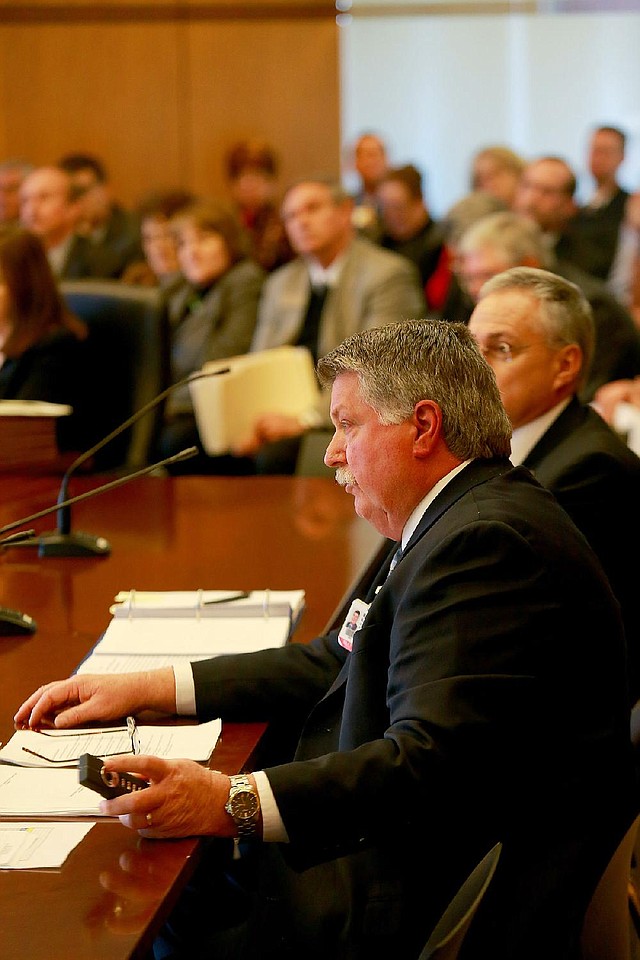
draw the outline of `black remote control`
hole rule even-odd
[[[97,792],[107,799],[112,799],[121,795],[134,792],[148,787],[149,783],[145,780],[130,773],[120,773],[113,771],[104,771],[104,760],[89,754],[84,754],[78,760],[78,778],[80,784]]]

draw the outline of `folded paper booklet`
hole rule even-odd
[[[320,394],[311,353],[304,347],[286,345],[211,362],[203,366],[201,373],[220,371],[220,376],[192,380],[189,385],[202,446],[209,455],[223,454],[246,442],[252,435],[255,422],[261,415],[272,413],[293,416],[301,416],[316,408]]]
[[[67,766],[75,767],[80,756],[86,752],[100,757],[131,752],[131,740],[126,727],[106,727],[102,728],[80,728],[69,730],[17,731],[0,751],[0,761],[13,765],[55,769]],[[208,761],[220,735],[222,722],[218,719],[206,723],[177,725],[139,725],[137,729],[141,753],[157,756],[167,759],[189,759],[201,762]]]

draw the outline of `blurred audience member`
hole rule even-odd
[[[473,303],[459,282],[455,271],[459,243],[466,230],[483,217],[507,209],[505,203],[489,193],[478,191],[472,191],[453,204],[446,213],[441,222],[441,226],[444,242],[438,265],[429,283],[427,293],[428,313],[430,317],[448,320],[465,319],[473,308]]]
[[[359,179],[359,188],[354,196],[353,223],[357,231],[371,240],[378,241],[382,231],[380,204],[377,189],[389,166],[386,146],[381,137],[372,132],[364,132],[356,141],[353,153],[353,165]]]
[[[256,323],[259,297],[264,277],[263,269],[246,256],[242,229],[233,213],[219,203],[195,203],[181,210],[171,221],[175,234],[182,281],[168,297],[170,332],[170,382],[176,382],[199,370],[205,362],[248,352]],[[186,385],[169,396],[165,410],[165,423],[159,442],[160,457],[168,457],[191,445],[199,446],[202,455],[176,467],[178,472],[242,472],[243,463],[230,456],[227,471],[223,458],[207,458],[200,443],[189,389]]]
[[[59,279],[79,279],[93,276],[89,240],[77,234],[75,228],[79,213],[78,204],[73,198],[70,176],[59,167],[43,166],[26,175],[20,189],[20,218],[22,225],[33,233],[41,240],[54,275]]]
[[[252,351],[289,344],[307,347],[314,359],[334,348],[347,336],[365,329],[420,317],[424,311],[424,300],[416,267],[408,260],[358,237],[352,222],[353,201],[336,181],[317,179],[301,180],[288,189],[283,200],[283,216],[291,244],[298,255],[295,260],[271,274],[265,284]],[[329,423],[328,398],[324,396],[319,406],[302,419],[274,414],[264,415],[256,425],[253,437],[241,453],[257,455],[258,471],[262,473],[293,473],[301,439],[306,430]]]
[[[503,212],[481,219],[464,234],[459,244],[458,275],[472,301],[476,303],[483,284],[497,274],[516,266],[544,267],[574,283],[579,287],[591,305],[596,329],[596,345],[592,365],[580,395],[583,402],[590,401],[598,387],[607,381],[640,374],[640,334],[629,315],[601,282],[573,266],[557,260],[549,250],[542,233],[535,223],[511,212]],[[468,317],[459,316],[450,318],[468,321]]]
[[[61,449],[81,450],[88,445],[87,423],[88,413],[84,406],[85,396],[83,385],[86,367],[84,345],[88,331],[84,324],[65,308],[40,239],[18,225],[0,225],[0,399],[36,400],[72,405],[73,414],[58,420],[58,442]]]
[[[620,204],[620,219],[624,211],[624,202],[619,191],[614,205],[606,216],[604,207],[599,211],[580,210],[574,198],[577,183],[575,173],[566,161],[559,157],[548,156],[538,159],[527,165],[521,179],[514,203],[514,210],[534,220],[544,232],[547,243],[559,259],[604,282],[608,277],[617,246],[620,222],[612,229],[606,226],[607,215],[611,220],[616,220],[616,204]],[[611,146],[617,138],[607,132],[606,137],[611,139]]]
[[[429,283],[438,266],[443,248],[443,236],[441,227],[431,218],[424,196],[421,173],[414,165],[406,165],[390,169],[380,181],[377,191],[382,216],[383,232],[379,242],[381,246],[407,257],[415,263],[419,271],[428,307],[438,307],[436,294],[429,296]]]
[[[518,213],[533,220],[543,231],[548,247],[560,256],[566,255],[563,248],[566,229],[577,212],[577,205],[574,199],[577,184],[575,175],[570,166],[560,157],[548,156],[532,161],[526,166],[520,179],[512,208]]]
[[[632,704],[640,697],[640,609],[637,603],[637,573],[627,556],[640,540],[640,511],[637,504],[640,487],[640,460],[591,407],[580,403],[578,396],[585,384],[594,347],[594,325],[590,306],[577,286],[550,272],[529,268],[515,268],[494,277],[480,289],[479,300],[468,326],[495,375],[504,406],[512,424],[511,462],[528,467],[545,487],[549,488],[597,553],[622,608],[629,654],[629,687]]]
[[[140,222],[141,241],[145,259],[128,265],[121,279],[128,283],[161,288],[165,293],[169,293],[182,279],[178,260],[176,238],[171,225],[171,219],[182,210],[196,202],[195,196],[189,192],[176,189],[151,194],[142,201],[137,211]]]
[[[519,182],[526,163],[521,156],[508,147],[499,145],[485,147],[476,153],[472,161],[471,184],[472,190],[487,193],[501,201],[510,208],[513,204]]]
[[[591,136],[588,158],[588,165],[595,184],[595,190],[586,204],[578,210],[570,225],[571,243],[575,249],[569,258],[587,272],[605,281],[609,278],[618,246],[620,230],[624,218],[628,192],[621,187],[617,180],[617,173],[624,160],[626,139],[625,133],[616,127],[604,126],[596,129]]]
[[[34,169],[32,164],[18,159],[9,159],[0,163],[0,224],[9,223],[18,223],[20,215],[20,188],[24,177]]]
[[[68,174],[72,185],[72,194],[76,200],[78,212],[75,228],[77,233],[88,238],[90,245],[90,255],[93,276],[106,279],[119,279],[128,265],[142,258],[138,217],[125,209],[113,199],[111,188],[104,165],[101,160],[90,154],[74,153],[64,156],[59,162],[59,167]]]
[[[625,215],[620,229],[616,251],[608,282],[609,287],[617,298],[629,309],[637,326],[640,328],[640,191],[628,197],[625,207]]]
[[[640,409],[640,375],[632,379],[623,379],[603,384],[595,393],[593,405],[607,422],[613,425],[615,420],[615,411],[619,404],[629,404]]]
[[[257,139],[241,141],[232,146],[226,156],[226,170],[231,198],[235,205],[240,221],[250,237],[250,255],[264,270],[269,272],[289,261],[293,256],[276,203],[276,185],[278,173],[278,160],[275,152],[270,145],[263,141]]]

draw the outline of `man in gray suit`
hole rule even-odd
[[[323,179],[311,179],[298,182],[289,188],[283,200],[282,213],[289,239],[298,257],[269,276],[263,289],[257,326],[251,349],[255,351],[289,344],[307,346],[315,360],[335,347],[347,337],[362,330],[423,316],[426,308],[417,269],[408,259],[381,249],[356,235],[352,222],[353,201],[339,185]],[[327,400],[302,419],[272,413],[262,417],[256,424],[253,439],[239,452],[256,454],[258,473],[292,473],[295,466],[300,440],[306,430],[329,423]]]

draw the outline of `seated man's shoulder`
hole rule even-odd
[[[255,261],[249,258],[245,258],[236,263],[228,272],[223,279],[228,281],[230,285],[241,284],[251,281],[262,281],[266,278],[266,274],[262,267]]]

